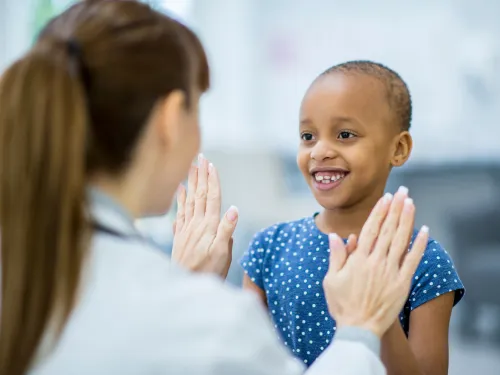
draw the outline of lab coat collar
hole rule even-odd
[[[130,214],[115,200],[111,197],[95,187],[88,188],[88,195],[90,210],[90,215],[93,221],[103,227],[126,236],[136,236],[140,234],[134,224],[134,220]]]

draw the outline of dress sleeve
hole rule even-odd
[[[439,243],[434,240],[430,240],[412,281],[412,287],[409,300],[411,309],[412,310],[443,294],[451,292],[455,292],[455,297],[454,306],[463,298],[465,290],[451,258],[447,252]]]

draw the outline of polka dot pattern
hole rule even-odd
[[[276,329],[285,345],[308,366],[319,356],[332,340],[336,329],[335,322],[329,315],[322,286],[322,282],[328,269],[329,257],[328,237],[317,228],[313,216],[296,221],[277,224],[261,231],[256,234],[240,263],[252,281],[266,293],[269,311],[271,315]],[[410,312],[417,307],[445,293],[455,291],[455,305],[464,295],[464,287],[447,252],[435,241],[431,239],[414,277],[408,301],[400,315],[400,320],[405,332],[408,332]]]

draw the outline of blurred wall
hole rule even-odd
[[[33,5],[32,0],[13,1],[7,0],[0,0],[0,71],[3,71],[12,61],[23,53],[29,45],[31,41],[31,28],[33,16],[31,6]]]

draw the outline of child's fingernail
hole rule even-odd
[[[238,215],[238,211],[237,207],[233,206],[231,206],[228,211],[226,215],[228,220],[232,222],[233,222],[237,219]]]
[[[398,190],[399,193],[408,194],[409,190],[408,188],[404,186],[400,186]]]
[[[390,202],[392,200],[393,196],[391,193],[387,193],[384,195],[384,199],[386,202]]]

